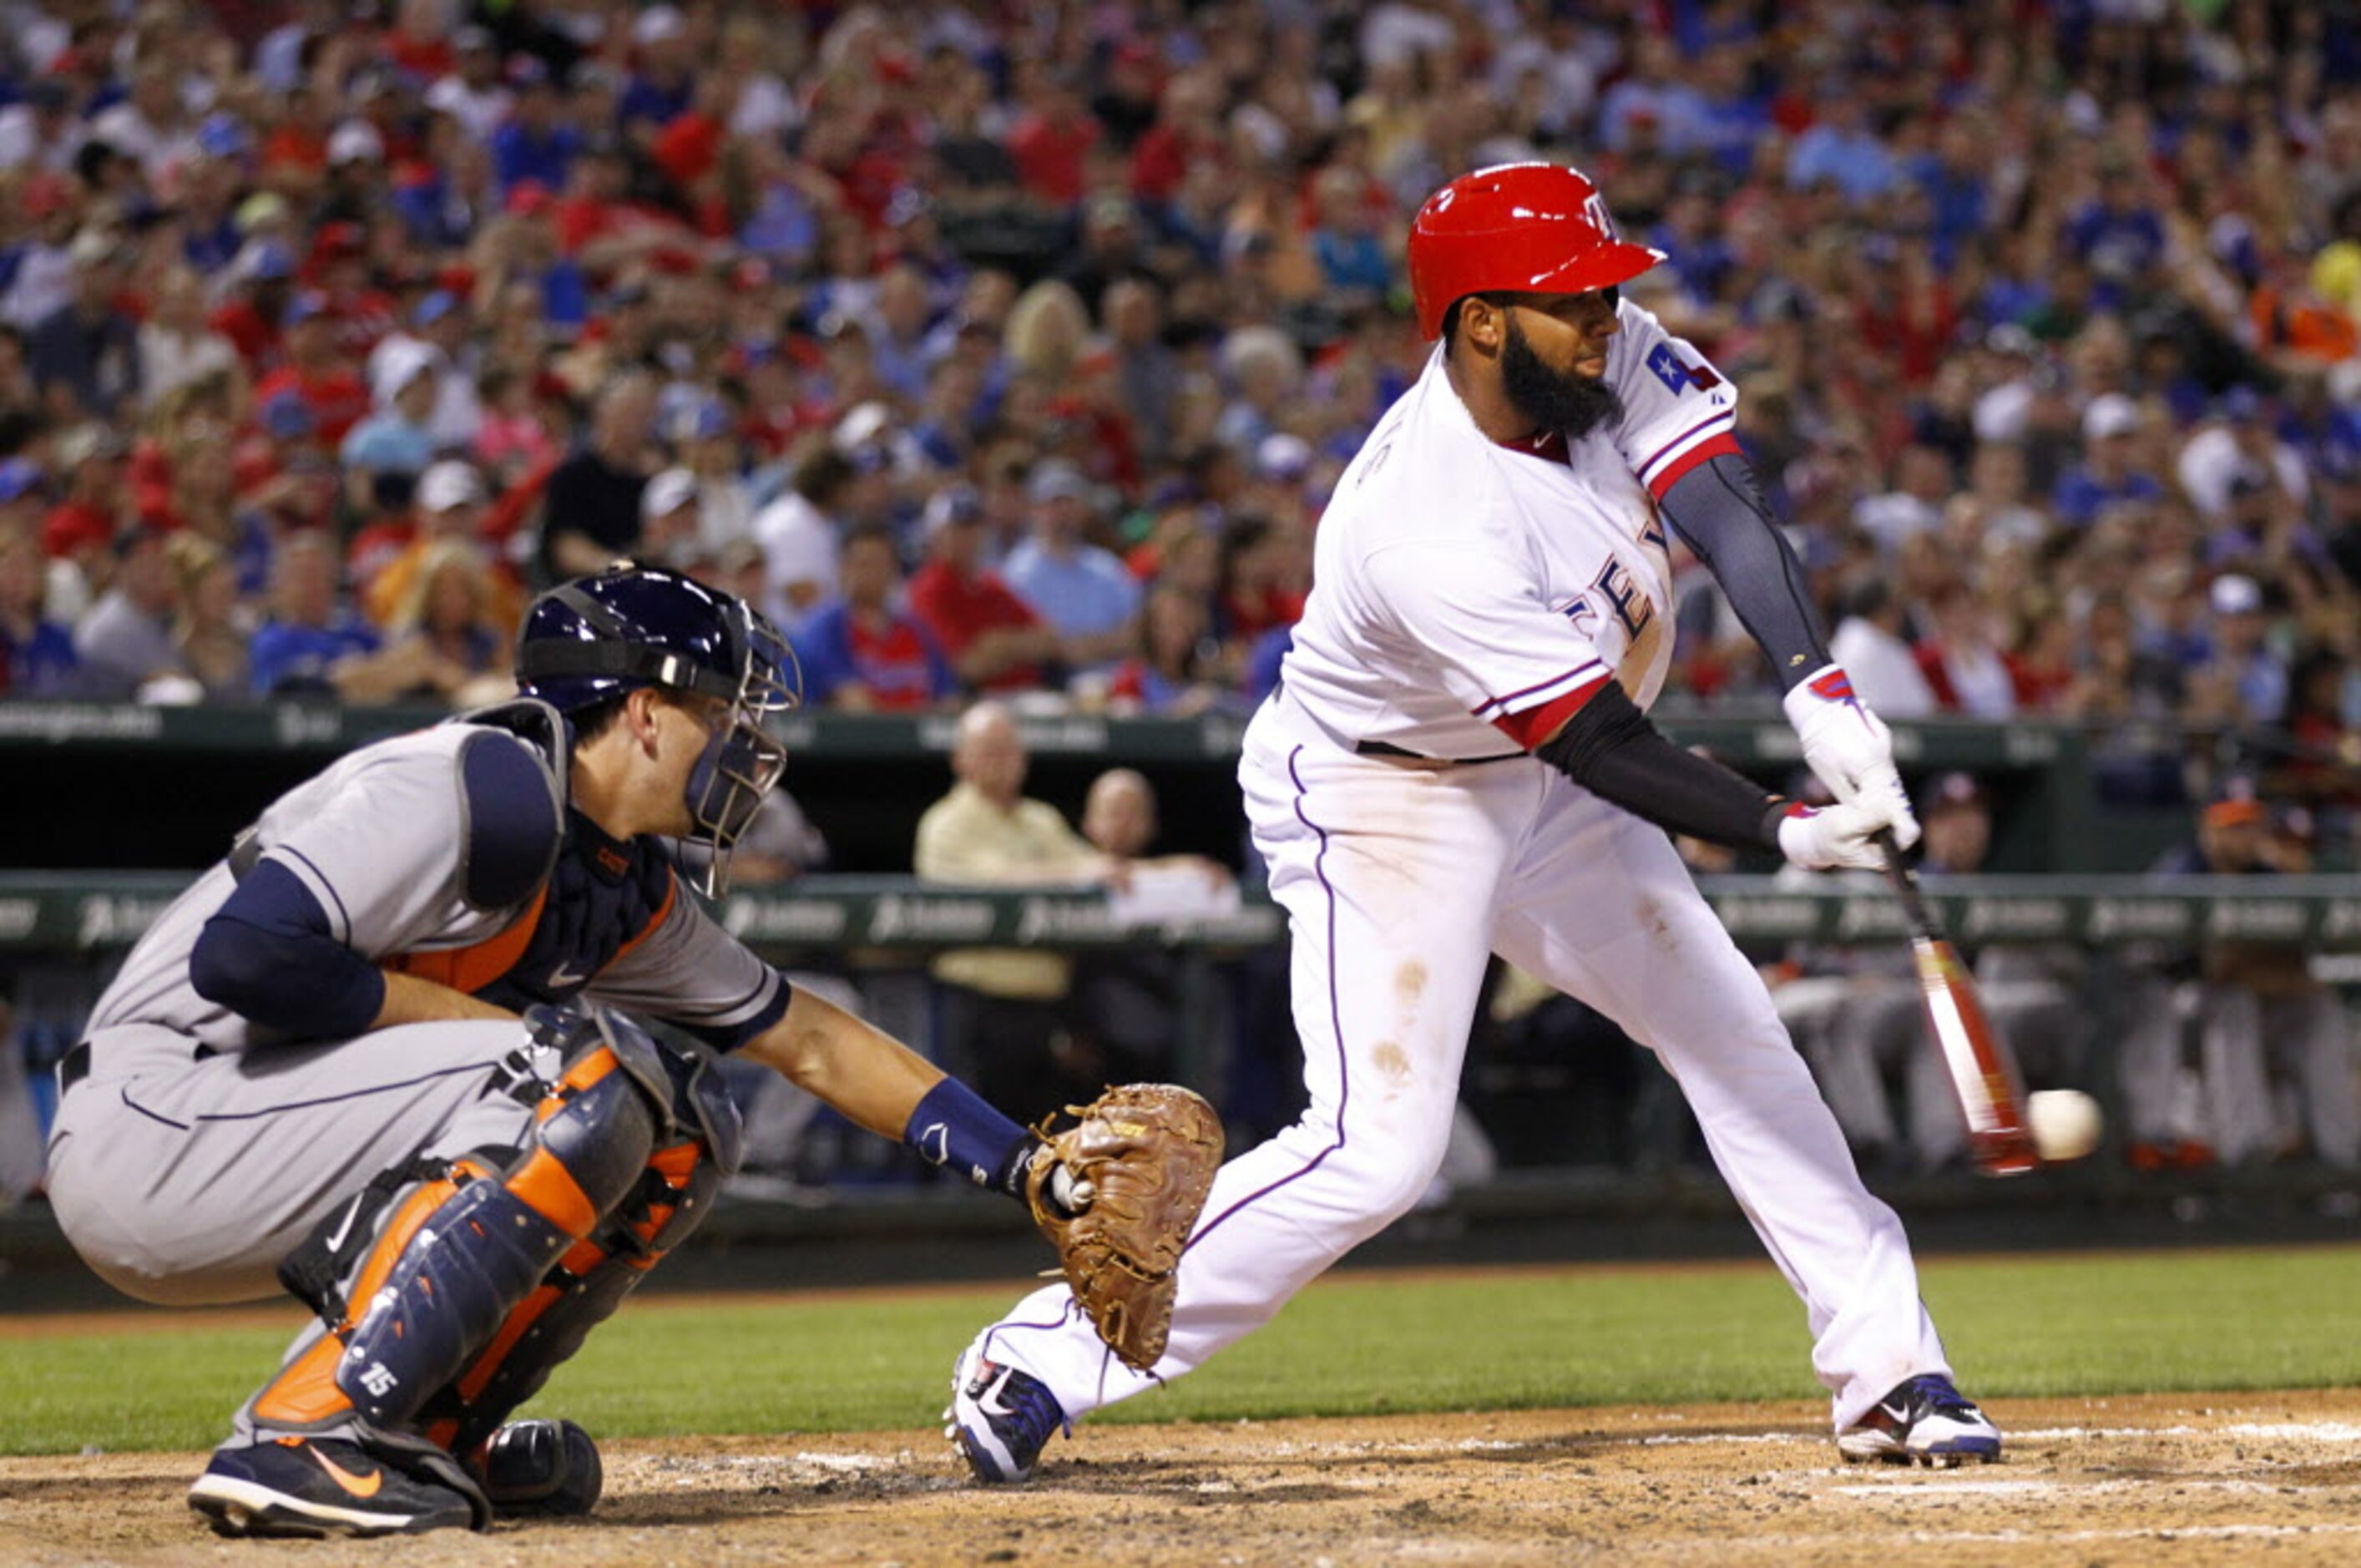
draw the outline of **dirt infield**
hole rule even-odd
[[[0,1459],[0,1562],[159,1563],[203,1561],[443,1565],[759,1563],[1351,1564],[1373,1559],[1505,1565],[1575,1563],[1892,1564],[1897,1561],[2029,1564],[2361,1562],[2361,1391],[2347,1391],[1995,1402],[2012,1445],[2005,1464],[1947,1471],[1844,1466],[1805,1405],[1591,1409],[1097,1429],[1053,1444],[1040,1480],[1022,1490],[974,1490],[933,1431],[614,1443],[608,1456],[608,1497],[593,1519],[390,1543],[232,1543],[212,1538],[181,1500],[196,1455]]]

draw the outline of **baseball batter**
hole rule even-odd
[[[956,1369],[948,1429],[982,1481],[1024,1480],[1059,1425],[1189,1370],[1268,1320],[1297,1289],[1413,1205],[1441,1162],[1486,959],[1493,952],[1598,1008],[1658,1055],[1688,1096],[1719,1167],[1804,1306],[1845,1456],[1947,1463],[1999,1457],[2000,1434],[1954,1387],[1897,1218],[1861,1184],[1839,1131],[1756,977],[1691,883],[1664,830],[1771,849],[1810,869],[1877,866],[1876,833],[1917,837],[1884,732],[1827,656],[1785,546],[1732,439],[1735,389],[1617,288],[1663,258],[1616,238],[1597,190],[1573,169],[1526,163],[1480,170],[1438,191],[1414,218],[1408,256],[1420,326],[1443,344],[1343,475],[1317,534],[1314,588],[1276,692],[1248,728],[1240,775],[1255,841],[1290,922],[1292,1011],[1303,1048],[1309,1107],[1299,1123],[1222,1168],[1183,1260],[1169,1352],[1148,1377],[1112,1361],[1057,1289],[1038,1292],[976,1338]],[[1787,710],[1839,805],[1813,813],[1670,744],[1645,719],[1671,653],[1668,527],[1705,559],[1788,685]]]
[[[508,1419],[703,1215],[739,1157],[739,1117],[711,1070],[711,1051],[735,1049],[773,1067],[851,1119],[1014,1195],[1038,1141],[883,1033],[789,984],[716,925],[680,886],[668,839],[709,845],[708,891],[785,761],[762,717],[793,701],[792,665],[774,629],[737,599],[671,573],[624,566],[551,590],[529,612],[519,648],[520,701],[357,751],[279,800],[135,947],[64,1065],[49,1187],[66,1234],[96,1272],[134,1297],[171,1304],[254,1300],[287,1288],[319,1312],[192,1486],[191,1504],[226,1534],[374,1534],[486,1525],[495,1512],[583,1513],[600,1491],[597,1448],[573,1422]],[[702,1045],[659,1042],[618,1009],[665,1020]]]

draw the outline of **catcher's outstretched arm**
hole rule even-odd
[[[899,1137],[917,1102],[945,1076],[941,1070],[881,1030],[807,991],[797,989],[778,1023],[743,1046],[740,1054],[771,1067],[860,1125],[887,1137]]]
[[[964,1170],[975,1183],[1021,1197],[1021,1172],[1039,1140],[895,1038],[832,1003],[798,989],[778,1023],[741,1047],[741,1054],[772,1068],[872,1133],[906,1142],[928,1161]]]

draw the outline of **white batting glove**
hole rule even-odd
[[[1882,720],[1855,696],[1842,666],[1830,663],[1786,693],[1783,705],[1800,739],[1806,762],[1841,804],[1864,806],[1877,815],[1880,825],[1891,828],[1900,848],[1907,849],[1918,839],[1921,831],[1893,762],[1891,733]]]
[[[1779,822],[1778,836],[1780,850],[1791,863],[1814,871],[1883,869],[1884,861],[1875,837],[1888,823],[1866,803],[1856,801],[1817,809],[1799,806]]]

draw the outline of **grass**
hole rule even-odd
[[[1105,1414],[1114,1420],[1227,1420],[1308,1414],[1817,1398],[1800,1307],[1766,1263],[1752,1266],[1328,1278],[1307,1290],[1272,1324],[1190,1378]],[[2349,1385],[2361,1379],[2361,1344],[2351,1332],[2361,1248],[2319,1248],[1928,1261],[1922,1287],[1964,1383],[1980,1398]],[[1013,1301],[1010,1291],[970,1288],[801,1301],[656,1299],[629,1308],[557,1376],[543,1402],[607,1436],[809,1431],[927,1426],[939,1411],[951,1360],[978,1327]],[[280,1354],[287,1335],[274,1330],[195,1326],[185,1332],[104,1332],[103,1318],[73,1339],[0,1339],[0,1453],[204,1448]]]

